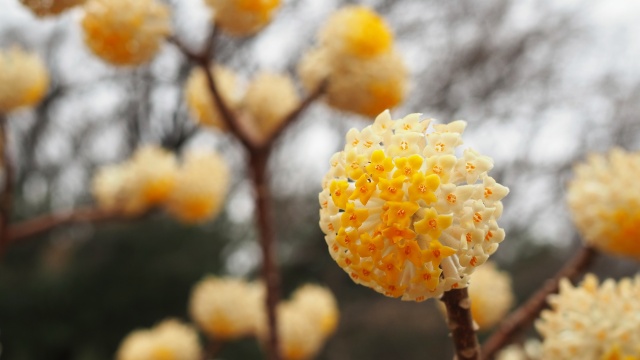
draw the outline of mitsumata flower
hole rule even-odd
[[[111,164],[98,169],[92,183],[92,192],[100,207],[106,210],[121,212],[128,215],[139,214],[155,206],[163,206],[170,214],[187,223],[195,223],[208,220],[216,216],[223,206],[229,180],[229,169],[224,159],[214,152],[202,151],[192,151],[186,154],[182,164],[178,164],[173,153],[158,147],[147,145],[138,149],[130,159],[119,164]]]
[[[214,152],[199,151],[188,153],[185,157],[183,164],[176,179],[176,185],[165,203],[166,209],[173,215],[185,223],[196,223],[208,220],[217,216],[223,207],[230,180],[230,171],[228,165],[222,157]]]
[[[228,278],[221,278],[210,276],[197,283],[192,292],[189,309],[192,318],[205,333],[213,338],[228,341],[247,336],[255,335],[257,322],[260,317],[260,313],[264,305],[262,301],[262,286],[255,283],[248,283],[240,279]]]
[[[640,301],[640,277],[622,279],[616,283],[613,279],[607,279],[600,285],[596,276],[588,274],[580,285],[575,287],[566,279],[561,282],[559,294],[549,296],[550,310],[543,311],[535,326],[543,338],[542,354],[541,359],[550,360],[579,359],[622,360],[640,360]]]
[[[177,174],[177,164],[174,154],[156,146],[146,145],[136,150],[131,159],[120,164],[109,165],[99,169],[94,178],[92,190],[95,197],[102,208],[109,210],[120,210],[128,214],[137,214],[151,207],[165,202],[174,188]]]
[[[94,53],[103,59],[115,65],[138,65],[149,61],[158,51],[164,39],[170,32],[171,27],[168,7],[155,0],[90,0],[85,6],[85,13],[82,23],[85,42]]]
[[[307,315],[318,329],[322,332],[323,336],[328,336],[334,333],[337,327],[339,318],[339,312],[336,300],[332,292],[327,288],[321,286],[310,284],[306,284],[296,290],[292,295],[291,302],[295,307],[299,308],[300,312]]]
[[[325,95],[328,104],[334,108],[372,117],[384,110],[398,105],[404,99],[407,85],[408,70],[401,57],[393,48],[393,36],[389,28],[378,14],[363,6],[348,6],[336,12],[318,33],[319,44],[304,55],[298,67],[299,76],[305,88],[309,91],[314,90],[324,82],[326,83]]]
[[[273,73],[260,73],[250,84],[243,101],[243,108],[251,115],[251,119],[256,130],[263,136],[272,134],[273,132],[298,105],[300,100],[293,81],[290,76]]]
[[[32,11],[35,15],[40,16],[44,16],[57,15],[68,9],[83,3],[86,1],[84,0],[21,0],[22,3]]]
[[[346,6],[335,12],[328,20],[319,32],[318,38],[321,45],[329,50],[332,56],[338,57],[343,56],[353,56],[361,58],[370,58],[387,52],[391,50],[393,42],[393,35],[390,29],[382,17],[370,9],[364,6]]]
[[[278,329],[281,353],[284,360],[303,360],[312,359],[320,350],[329,336],[333,334],[338,324],[339,312],[335,298],[329,289],[316,285],[306,284],[294,292],[290,300],[281,302],[277,307]],[[262,317],[258,324],[258,337],[264,341],[268,334],[266,315],[263,311]]]
[[[605,252],[640,259],[640,190],[637,186],[637,179],[640,174],[640,153],[628,153],[621,149],[613,149],[607,156],[601,155],[591,155],[585,163],[577,165],[574,169],[576,176],[569,185],[567,199],[575,224],[587,243]]]
[[[186,102],[191,114],[195,120],[203,125],[225,130],[226,129],[220,113],[207,84],[206,74],[200,67],[196,67],[191,72],[185,84],[185,94]],[[229,108],[234,109],[238,107],[240,103],[240,99],[238,95],[236,75],[229,69],[219,65],[215,65],[210,68],[215,77],[218,90],[224,102]]]
[[[26,52],[16,47],[6,50],[0,49],[0,114],[9,112],[22,107],[34,106],[41,100],[46,93],[49,85],[49,77],[47,69],[38,56]]]
[[[201,349],[198,338],[197,332],[190,326],[182,323],[176,320],[166,320],[149,330],[137,330],[128,335],[122,342],[116,355],[116,360],[170,360],[174,359],[187,360],[197,360],[201,358]]]
[[[468,290],[469,298],[471,301],[471,311],[473,319],[480,330],[488,330],[504,318],[513,304],[514,299],[511,284],[511,279],[508,273],[499,271],[496,267],[494,263],[489,261],[475,271],[471,278]],[[440,309],[446,313],[445,305],[441,303]]]
[[[241,36],[245,36],[253,34],[260,30],[270,22],[274,12],[280,6],[280,0],[205,0],[205,3],[214,10],[213,19],[216,25],[231,34]]]
[[[398,120],[392,120],[387,110],[377,117],[374,123],[360,131],[353,129],[347,133],[345,149],[331,157],[331,168],[324,178],[320,195],[320,225],[332,257],[350,276],[353,280],[388,296],[417,301],[440,296],[444,291],[467,286],[471,274],[493,254],[504,237],[504,232],[496,222],[502,212],[501,200],[508,192],[507,188],[495,182],[487,173],[493,166],[492,159],[467,148],[460,157],[456,157],[456,148],[462,144],[461,135],[466,125],[463,121],[433,125],[434,131],[426,133],[430,120],[420,120],[420,114],[413,114]]]

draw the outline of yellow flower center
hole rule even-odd
[[[349,30],[346,36],[347,47],[350,52],[359,57],[368,58],[381,54],[389,50],[393,41],[393,37],[390,30],[381,17],[379,17],[375,12],[363,7],[352,10],[348,22]]]
[[[616,226],[603,235],[609,239],[602,239],[609,242],[606,244],[608,250],[615,253],[633,256],[634,257],[640,257],[640,211],[636,210],[620,209],[611,214],[603,214],[604,222],[610,221]]]
[[[176,360],[179,358],[177,358],[172,350],[166,347],[162,346],[161,346],[153,350],[153,352],[152,359],[157,360]]]

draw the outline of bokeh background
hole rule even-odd
[[[233,182],[222,216],[201,226],[184,226],[162,214],[152,214],[138,221],[72,225],[13,246],[0,266],[0,338],[3,359],[111,359],[121,339],[134,328],[148,327],[168,316],[188,319],[187,304],[191,286],[208,273],[257,278],[261,257],[253,228],[253,203],[245,166],[245,155],[231,137],[213,130],[197,130],[184,104],[182,87],[191,66],[175,47],[167,43],[152,63],[138,68],[115,69],[93,56],[84,45],[78,23],[80,12],[75,10],[45,21],[34,17],[15,0],[0,0],[0,48],[18,44],[43,56],[51,72],[52,85],[46,98],[36,109],[10,114],[10,150],[16,169],[14,221],[93,204],[89,190],[92,175],[97,166],[126,159],[141,143],[161,144],[178,152],[201,146],[219,149],[233,166]],[[411,71],[411,86],[407,100],[391,113],[395,118],[416,111],[444,122],[461,118],[468,121],[465,143],[496,160],[492,176],[511,189],[501,223],[508,235],[493,259],[512,274],[517,301],[522,302],[574,253],[579,243],[564,201],[565,185],[572,175],[572,165],[591,152],[604,152],[615,146],[636,151],[640,142],[640,69],[640,7],[627,0],[573,1],[532,0],[438,1],[401,0],[390,1],[286,0],[273,23],[255,37],[242,40],[223,37],[216,46],[217,58],[247,78],[260,69],[294,72],[299,59],[314,41],[315,32],[332,11],[347,4],[367,4],[384,16],[396,34],[396,43]],[[270,165],[272,189],[277,206],[278,253],[282,271],[284,297],[303,282],[314,282],[329,286],[338,298],[342,315],[338,330],[318,359],[449,359],[453,354],[445,324],[433,300],[418,304],[389,299],[354,283],[329,257],[318,223],[318,191],[331,154],[343,146],[345,132],[351,127],[363,128],[371,120],[335,111],[317,101],[281,139]],[[171,0],[177,36],[195,48],[203,42],[210,17],[200,0]],[[602,277],[618,277],[638,271],[634,263],[602,256],[592,269]],[[253,339],[227,345],[219,357],[226,359],[260,359],[260,348]]]

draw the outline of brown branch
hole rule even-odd
[[[531,324],[538,315],[547,305],[547,296],[557,292],[559,287],[559,283],[562,278],[567,278],[573,280],[586,271],[597,255],[597,251],[590,247],[582,247],[577,254],[551,279],[547,280],[539,290],[522,305],[508,316],[504,321],[502,321],[500,326],[484,344],[482,353],[483,355],[482,359],[490,359],[503,347],[509,344],[515,336]]]
[[[480,353],[480,349],[476,334],[470,309],[471,303],[468,294],[467,288],[461,289],[453,289],[445,292],[441,299],[446,307],[448,324],[454,344],[456,356],[456,360],[475,360],[479,359]]]
[[[307,97],[299,104],[297,108],[287,115],[285,118],[272,133],[266,143],[272,145],[278,137],[283,133],[285,129],[293,123],[313,102],[323,95],[326,89],[327,83],[325,81],[313,91],[307,95]]]
[[[10,244],[46,233],[52,230],[62,226],[85,222],[98,223],[112,221],[133,219],[138,217],[129,217],[114,211],[107,211],[97,208],[87,207],[64,212],[43,215],[20,223],[14,224],[10,227],[9,236]]]
[[[274,219],[272,213],[273,206],[271,202],[267,179],[267,166],[269,155],[269,151],[254,151],[250,153],[250,163],[252,171],[252,178],[255,195],[256,209],[256,214],[259,228],[260,244],[263,256],[262,273],[267,289],[266,302],[269,336],[267,347],[268,351],[268,358],[271,360],[276,360],[280,359],[278,330],[276,308],[280,298],[280,275],[278,270],[276,254],[276,241],[274,227]]]
[[[0,113],[0,150],[2,153],[1,161],[4,174],[4,181],[0,196],[0,260],[3,257],[10,242],[10,225],[12,213],[13,173],[13,167],[9,153],[9,141],[7,125],[8,118],[4,115]]]

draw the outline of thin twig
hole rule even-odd
[[[112,211],[106,211],[98,208],[86,207],[58,213],[53,213],[44,215],[18,223],[11,225],[9,233],[9,245],[32,237],[46,233],[62,226],[86,222],[96,223],[120,220],[125,220],[136,219],[139,217],[128,217],[118,212]]]
[[[10,241],[10,225],[12,213],[13,174],[13,167],[9,153],[9,139],[7,125],[8,118],[4,115],[0,113],[0,150],[2,153],[1,161],[4,174],[4,182],[0,196],[0,259],[3,257]]]
[[[502,348],[510,343],[516,335],[529,326],[539,314],[547,305],[547,298],[549,295],[557,292],[559,288],[559,283],[562,278],[568,278],[573,281],[584,272],[585,272],[596,257],[597,251],[590,247],[583,247],[575,255],[553,278],[546,281],[541,288],[522,305],[508,316],[501,324],[488,340],[484,343],[482,352],[483,356],[482,359],[491,359]]]
[[[298,107],[291,112],[285,118],[274,131],[273,131],[268,140],[267,143],[272,144],[283,133],[285,129],[293,123],[300,115],[303,112],[316,100],[323,95],[326,89],[326,82],[324,82],[310,93],[307,96],[298,106]]]
[[[453,289],[445,292],[441,299],[445,305],[447,312],[448,324],[454,344],[456,356],[456,360],[475,360],[479,359],[480,353],[480,349],[473,323],[472,315],[470,310],[471,304],[468,294],[467,288],[461,289]]]

